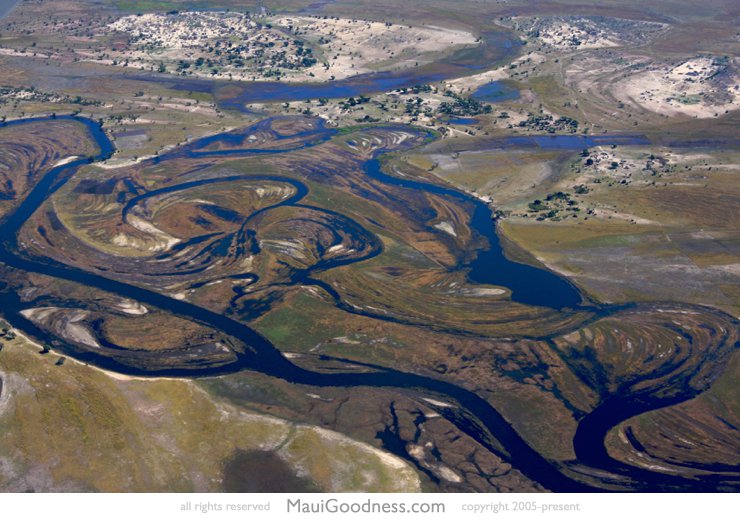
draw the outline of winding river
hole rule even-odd
[[[83,361],[111,370],[134,375],[200,377],[252,370],[295,383],[318,387],[371,387],[407,389],[454,403],[457,410],[444,412],[447,418],[531,479],[554,491],[579,492],[598,490],[567,475],[531,447],[494,407],[476,394],[446,381],[373,365],[374,371],[345,373],[319,373],[302,368],[292,363],[266,338],[245,324],[182,300],[177,300],[157,292],[108,278],[48,259],[29,258],[18,250],[17,233],[44,201],[68,180],[82,165],[108,157],[113,151],[112,144],[96,122],[82,118],[60,117],[75,120],[85,125],[99,147],[97,155],[53,168],[41,178],[17,208],[0,223],[0,233],[5,237],[0,248],[0,262],[22,271],[38,273],[97,288],[205,325],[243,341],[251,349],[244,353],[237,353],[238,361],[225,366],[154,371],[128,366],[108,357],[91,352],[79,352],[61,345],[59,349]],[[463,199],[474,204],[474,226],[490,243],[469,265],[471,281],[507,286],[512,289],[513,299],[529,304],[540,304],[558,308],[578,306],[581,298],[576,288],[566,280],[548,271],[510,261],[504,255],[491,222],[490,208],[466,194],[446,187],[389,176],[382,172],[377,157],[365,163],[365,173],[381,182]],[[655,408],[680,402],[695,395],[689,392],[671,401],[636,401],[616,398],[599,407],[582,419],[573,443],[580,462],[630,478],[628,488],[641,491],[662,490],[682,490],[703,491],[716,489],[717,482],[711,478],[689,479],[647,471],[610,459],[603,444],[609,429],[628,418]],[[45,337],[45,333],[16,312],[23,307],[16,294],[2,290],[0,298],[4,312],[11,323],[34,336]],[[269,179],[290,183],[297,193],[281,203],[297,205],[307,192],[307,187],[297,180],[271,175]],[[199,142],[186,153],[219,153],[198,150],[208,143]],[[577,149],[583,146],[583,141],[566,138],[570,148]],[[193,186],[232,178],[195,181]],[[6,123],[10,125],[26,124],[36,119]],[[181,185],[161,190],[186,189],[191,185]],[[248,155],[254,152],[234,150],[228,153]],[[259,153],[279,153],[285,150],[263,151]],[[603,307],[601,315],[614,311]],[[129,201],[129,206],[138,202],[140,198]],[[156,160],[166,161],[166,155]]]

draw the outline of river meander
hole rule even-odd
[[[151,370],[132,367],[95,352],[82,352],[61,344],[60,351],[103,368],[124,373],[149,376],[207,377],[247,370],[253,370],[294,383],[318,387],[359,387],[399,388],[415,391],[456,405],[456,411],[446,411],[446,418],[533,480],[554,491],[580,492],[597,489],[567,476],[557,464],[548,460],[530,446],[494,407],[475,393],[443,380],[376,366],[373,371],[321,373],[299,367],[286,358],[275,345],[246,324],[183,300],[177,300],[158,292],[112,279],[46,258],[27,257],[18,247],[17,235],[23,225],[45,201],[84,165],[108,157],[113,151],[113,145],[99,126],[91,120],[74,118],[86,126],[100,150],[92,159],[81,159],[52,169],[42,177],[18,207],[0,223],[0,234],[4,237],[0,251],[0,262],[18,270],[43,274],[97,288],[208,326],[238,339],[249,346],[251,351],[237,354],[237,361],[223,366],[188,369]],[[506,257],[497,238],[489,207],[461,191],[427,183],[393,177],[381,172],[379,156],[365,162],[365,173],[381,182],[410,189],[423,190],[439,195],[466,199],[474,205],[473,226],[489,243],[467,266],[471,281],[509,287],[514,301],[560,308],[578,306],[581,301],[580,293],[569,281],[549,271],[511,261]],[[611,459],[604,448],[605,434],[614,426],[632,416],[670,404],[662,400],[648,401],[614,398],[585,417],[575,439],[575,450],[584,464],[631,479],[628,489],[638,490],[713,490],[719,482],[714,479],[688,479],[640,469]],[[0,297],[4,315],[17,327],[38,338],[48,339],[44,332],[18,314],[23,305],[15,293],[2,290]],[[564,136],[539,141],[535,138],[524,139],[519,144],[526,146],[531,144],[577,149],[584,147],[584,138]],[[307,191],[307,187],[297,180],[271,176],[272,180],[281,180],[294,186],[297,194],[282,203],[298,204]],[[696,394],[689,389],[670,403],[676,403],[692,397]],[[200,153],[203,143],[195,143],[186,153]],[[616,310],[606,306],[597,310],[601,316]],[[228,153],[248,155],[254,152],[234,150]],[[170,159],[166,155],[155,159],[161,164]],[[9,125],[22,125],[29,121],[13,121]],[[608,137],[601,136],[598,143],[609,142]],[[505,144],[516,147],[517,138]],[[634,143],[642,143],[643,139],[636,137]],[[624,144],[624,136],[616,139]],[[208,180],[192,183],[198,185]]]

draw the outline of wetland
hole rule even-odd
[[[706,492],[737,491],[737,231],[731,226],[739,198],[734,180],[738,149],[731,33],[719,23],[680,10],[681,24],[635,6],[624,11],[600,5],[571,18],[547,14],[558,5],[438,3],[427,12],[379,3],[289,2],[275,12],[222,3],[200,12],[200,3],[165,12],[144,2],[68,1],[52,10],[48,2],[21,2],[0,22],[0,64],[8,71],[0,88],[0,347],[1,490],[12,491],[164,491]],[[716,42],[686,41],[685,27],[710,27]]]
[[[84,124],[99,150],[97,155],[48,169],[16,209],[7,214],[0,229],[6,237],[0,259],[12,272],[3,289],[3,307],[16,327],[54,345],[55,350],[110,370],[133,375],[202,377],[253,370],[297,384],[318,387],[349,387],[410,388],[455,403],[457,410],[449,419],[483,445],[501,445],[494,451],[531,479],[554,491],[584,491],[590,486],[567,475],[530,447],[490,403],[454,383],[366,363],[361,373],[311,371],[292,363],[273,343],[246,323],[271,310],[270,303],[240,311],[232,306],[220,312],[189,302],[194,296],[179,297],[145,278],[147,265],[156,265],[158,280],[191,279],[208,272],[193,291],[225,278],[234,278],[232,266],[267,249],[267,239],[274,224],[282,243],[295,231],[315,248],[311,256],[281,244],[273,253],[284,256],[271,281],[256,273],[246,286],[272,281],[283,290],[298,286],[314,287],[325,292],[340,310],[382,321],[388,320],[410,326],[439,327],[416,317],[348,303],[340,287],[322,279],[330,271],[383,256],[382,241],[359,223],[335,211],[301,202],[311,191],[305,184],[289,177],[259,175],[217,176],[177,183],[137,196],[116,193],[121,223],[159,238],[158,212],[147,201],[166,203],[166,197],[194,192],[206,197],[201,188],[244,182],[258,186],[283,184],[286,188],[253,187],[279,196],[272,202],[257,202],[251,214],[234,213],[224,206],[209,212],[235,230],[201,234],[148,256],[127,259],[125,266],[112,256],[104,263],[102,250],[77,242],[90,252],[75,263],[58,255],[58,251],[41,252],[56,242],[76,239],[48,210],[39,220],[39,208],[68,184],[82,166],[109,156],[113,146],[93,121],[76,118],[54,118],[46,122]],[[429,133],[394,126],[365,128],[341,137],[350,149],[364,146],[366,159],[356,158],[357,175],[364,175],[377,196],[388,197],[395,190],[422,192],[421,205],[432,196],[468,206],[468,224],[474,232],[469,242],[484,243],[471,251],[460,251],[459,257],[475,258],[469,264],[464,260],[447,272],[466,271],[470,282],[506,287],[515,303],[548,307],[558,324],[537,339],[544,340],[580,326],[569,323],[567,317],[578,314],[582,328],[605,319],[653,319],[652,328],[671,327],[679,310],[674,306],[581,306],[577,289],[551,271],[510,261],[501,250],[490,211],[484,204],[459,191],[444,186],[392,177],[381,172],[381,154],[430,139]],[[665,375],[676,385],[662,385],[658,396],[642,389],[632,397],[630,391],[604,398],[604,403],[582,417],[573,441],[578,463],[627,478],[636,490],[716,489],[725,484],[721,479],[688,479],[645,471],[613,461],[603,447],[607,432],[632,416],[692,398],[696,391],[683,386],[693,377],[706,376],[733,350],[735,335],[726,315],[694,307],[691,317],[697,327],[713,326],[711,336],[697,345],[689,322],[682,323],[687,358],[678,364],[670,361],[644,378],[630,379],[629,386],[641,386]],[[212,331],[200,343],[150,352],[115,345],[109,339],[91,342],[71,332],[72,323],[88,323],[88,331],[105,330],[111,313],[79,298],[66,302],[49,293],[60,312],[33,318],[37,302],[22,302],[18,291],[30,273],[67,281],[136,302],[147,308],[192,321]],[[267,119],[246,130],[207,139],[145,163],[138,167],[185,171],[185,179],[209,170],[200,161],[238,157],[286,156],[332,145],[332,133],[315,120]],[[562,358],[580,377],[590,377],[583,360],[555,342]],[[240,148],[250,134],[279,134],[263,148]],[[115,195],[101,186],[111,181],[98,178],[97,189],[87,181],[84,192],[94,197]],[[546,145],[578,147],[583,143],[565,136],[566,142]],[[126,219],[135,213],[149,224],[134,226]],[[83,316],[63,317],[81,304]],[[450,327],[442,331],[453,334],[472,331]],[[9,124],[9,129],[45,121]],[[361,190],[359,195],[370,197],[370,186]],[[660,317],[663,311],[674,317],[670,322]],[[218,143],[218,150],[199,151]],[[21,282],[14,292],[11,278]],[[287,217],[292,226],[279,225]],[[684,363],[697,366],[686,371]],[[271,213],[279,219],[272,225]],[[31,220],[36,229],[26,229]]]

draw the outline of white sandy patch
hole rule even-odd
[[[110,58],[99,56],[93,61],[135,68],[160,70],[160,66],[167,72],[180,72],[179,63],[188,63],[186,70],[190,75],[223,78],[235,73],[238,79],[252,79],[245,74],[250,63],[263,73],[279,65],[298,66],[303,56],[298,55],[298,48],[291,37],[279,31],[271,29],[243,13],[211,11],[183,11],[169,14],[151,13],[122,17],[107,26],[108,31],[116,31],[129,34],[132,46],[124,52],[112,53]]]
[[[434,54],[462,46],[478,44],[478,38],[469,32],[433,26],[418,27],[352,19],[297,16],[283,17],[272,20],[251,17],[242,13],[209,11],[184,11],[174,14],[149,14],[125,16],[107,25],[104,29],[128,34],[131,45],[123,51],[113,51],[106,54],[81,51],[80,55],[86,60],[111,65],[195,76],[244,80],[321,81],[344,78],[378,69],[393,69],[413,67],[429,62]]]
[[[509,73],[507,68],[501,67],[478,74],[459,78],[448,81],[445,84],[450,90],[458,94],[475,91],[480,87],[492,82],[508,78]]]
[[[317,80],[341,79],[354,75],[373,71],[371,64],[387,62],[390,68],[403,68],[412,67],[428,62],[423,55],[442,51],[459,46],[474,45],[478,42],[476,35],[466,31],[455,30],[434,26],[411,26],[370,21],[345,19],[292,16],[279,19],[275,22],[284,27],[291,27],[298,30],[312,41],[323,41],[321,49],[326,61],[309,68]]]
[[[259,246],[270,249],[278,253],[284,254],[299,260],[305,260],[308,256],[305,245],[302,241],[282,240],[262,240]]]
[[[14,374],[10,374],[0,371],[0,381],[2,382],[0,392],[0,416],[1,416],[10,409],[11,403],[11,395],[16,391],[15,386],[15,379]]]
[[[24,317],[37,324],[45,324],[51,327],[65,339],[92,347],[100,349],[100,345],[94,336],[85,324],[81,324],[89,317],[90,313],[84,310],[55,307],[36,307],[38,308],[26,309],[19,312]]]
[[[710,118],[740,108],[740,76],[736,73],[737,67],[732,67],[732,76],[727,84],[717,84],[714,79],[724,68],[717,60],[707,57],[698,57],[683,62],[673,67],[665,65],[652,65],[648,70],[631,76],[613,86],[612,93],[619,99],[642,107],[648,110],[668,116],[683,115],[699,118]],[[716,102],[711,99],[720,94],[724,94],[725,102]]]
[[[151,236],[156,239],[156,244],[151,246],[147,247],[147,251],[158,252],[164,250],[168,250],[182,240],[176,238],[161,230],[149,222],[131,213],[126,217],[126,222],[136,229]]]
[[[436,223],[433,227],[444,232],[453,236],[454,237],[458,237],[454,227],[451,222],[447,221]]]
[[[34,390],[30,383],[25,378],[14,372],[5,372],[0,370],[0,378],[2,381],[2,390],[0,393],[0,417],[11,411],[15,408],[14,401],[14,397],[26,394],[32,394]],[[19,333],[17,335],[30,343],[26,337]]]
[[[57,167],[65,165],[70,163],[81,158],[80,156],[71,156],[60,160],[53,165],[53,167]]]
[[[338,343],[354,345],[361,344],[361,341],[354,340],[349,338],[345,336],[341,336],[339,337],[335,337],[331,340]]]
[[[148,156],[143,156],[133,159],[109,159],[105,161],[95,163],[95,166],[104,169],[109,170],[123,168],[132,166],[155,157],[155,155],[146,155]]]
[[[443,479],[454,483],[458,483],[462,482],[462,477],[458,475],[458,474],[448,467],[441,465],[436,468],[435,473]]]
[[[441,401],[426,397],[422,397],[422,401],[423,400],[428,403],[435,406],[445,408],[449,408],[456,407],[452,405]]]
[[[148,313],[148,309],[143,305],[135,300],[125,299],[116,305],[119,310],[125,313],[132,315],[144,315]]]
[[[640,43],[645,42],[667,28],[668,24],[644,21],[613,18],[583,17],[567,16],[553,17],[513,17],[505,23],[522,32],[532,41],[550,48],[560,50],[587,49],[616,47],[631,43]]]
[[[496,288],[465,288],[460,290],[460,294],[467,296],[476,296],[480,297],[491,296],[497,296],[502,295],[507,293],[506,289]]]
[[[450,468],[440,463],[431,463],[426,460],[426,452],[423,446],[416,444],[408,447],[407,450],[408,454],[419,462],[424,467],[430,470],[439,477],[447,481],[458,483],[462,481],[462,478]],[[434,444],[427,443],[427,447],[432,448]]]
[[[583,48],[593,48],[612,47],[619,46],[617,35],[606,31],[596,31],[591,32],[584,28],[565,22],[555,22],[540,32],[539,39],[545,44],[558,49],[565,49],[574,47]]]
[[[259,198],[276,197],[283,199],[290,197],[295,191],[293,187],[273,186],[267,187],[258,187],[254,189],[255,193]]]
[[[731,274],[740,277],[740,263],[735,263],[731,264],[721,265],[716,265],[709,267],[710,269]]]

